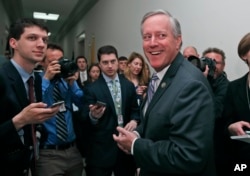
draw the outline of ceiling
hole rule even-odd
[[[53,41],[57,41],[70,31],[78,22],[99,0],[2,0],[3,5],[10,20],[12,22],[21,17],[27,17],[32,18],[34,11],[40,12],[51,13],[59,14],[60,16],[57,21],[45,21],[51,33],[50,39]]]

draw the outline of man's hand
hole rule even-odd
[[[208,65],[205,65],[205,72],[204,70],[203,74],[206,78],[208,75],[209,69]]]
[[[125,129],[129,131],[133,131],[137,126],[137,122],[135,120],[131,120],[129,123],[128,122],[124,128]]]
[[[90,111],[91,116],[96,119],[100,119],[103,115],[106,108],[107,107],[103,106],[91,105],[93,104],[89,105]]]
[[[113,134],[113,138],[117,143],[118,147],[126,153],[129,154],[131,154],[131,149],[133,141],[137,138],[138,138],[136,134],[125,129],[121,127],[117,127],[117,130],[119,133],[118,137],[117,135]]]
[[[65,80],[71,87],[73,85],[74,81],[76,81],[77,80],[79,76],[78,77],[79,73],[77,71],[75,74],[69,77],[65,78]]]
[[[41,123],[50,118],[54,116],[59,110],[59,107],[61,106],[57,106],[49,108],[48,109],[47,104],[40,102],[38,103],[32,103],[26,107],[18,114],[12,119],[13,123],[17,130],[28,124],[34,124]]]
[[[136,90],[137,95],[143,95],[145,92],[147,88],[147,86],[138,86]]]
[[[61,67],[59,63],[58,65],[58,60],[53,60],[55,61],[50,62],[48,66],[44,75],[44,78],[50,80],[52,80],[57,73],[58,75],[61,71],[60,72]]]
[[[228,126],[228,129],[231,135],[244,135],[246,134],[244,130],[243,131],[243,127],[249,128],[250,130],[250,123],[245,121],[240,121],[238,122],[232,123],[232,124]]]

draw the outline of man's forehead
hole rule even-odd
[[[120,60],[119,63],[127,63],[127,61],[125,60]]]
[[[101,55],[101,60],[117,60],[116,56],[114,56],[116,55],[112,53],[110,54],[105,54]]]
[[[39,35],[43,34],[43,37],[48,37],[48,35],[47,31],[37,26],[28,26],[30,27],[25,27],[24,30],[23,34],[27,34],[25,35],[30,34],[38,35],[39,33]]]

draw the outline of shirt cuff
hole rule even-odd
[[[93,117],[91,114],[91,112],[89,112],[89,116],[92,124],[95,125],[98,123],[98,119]]]
[[[140,138],[140,134],[136,131],[133,131],[133,133],[137,135],[137,138],[135,138],[132,142],[131,149],[132,150],[130,151],[132,156],[134,153],[134,145],[135,141],[139,138]]]
[[[134,153],[134,145],[135,141],[139,138],[135,138],[132,142],[131,149],[131,155],[135,154]]]

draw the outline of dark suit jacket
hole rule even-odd
[[[0,115],[1,113],[0,122],[0,139],[1,143],[0,148],[0,171],[1,175],[17,175],[22,172],[29,167],[30,162],[31,154],[30,146],[32,145],[31,132],[31,126],[27,125],[23,127],[24,133],[24,138],[25,144],[22,143],[18,134],[12,122],[12,118],[20,112],[24,108],[29,104],[29,100],[27,98],[27,94],[21,77],[18,72],[9,60],[0,70],[0,78],[1,76],[0,87],[5,88],[5,96],[1,96],[0,107]],[[38,101],[41,100],[41,80],[39,74],[35,78],[35,83],[36,97]]]
[[[82,89],[84,86],[81,82],[80,75],[79,77],[76,81],[79,87]]]
[[[137,139],[134,144],[134,157],[137,164],[141,169],[141,176],[166,176],[179,175],[186,176],[190,175],[195,176],[214,176],[213,149],[213,129],[215,116],[214,115],[214,109],[212,93],[210,86],[207,80],[198,69],[189,62],[179,53],[168,69],[161,82],[154,96],[147,109],[142,121],[137,130],[142,137]],[[142,105],[142,109],[145,103],[145,101]]]
[[[89,131],[85,132],[89,136],[88,145],[89,145],[87,153],[86,160],[87,164],[98,167],[102,167],[105,168],[114,166],[117,159],[118,152],[118,148],[116,143],[113,139],[112,135],[117,134],[116,127],[118,126],[116,113],[115,108],[111,94],[106,82],[101,74],[100,78],[93,83],[88,86],[85,92],[85,98],[84,103],[85,103],[83,116],[85,119],[87,125],[88,123],[88,127]],[[121,86],[122,100],[122,111],[124,122],[126,125],[130,120],[134,119],[139,122],[139,109],[136,98],[136,93],[133,84],[127,80],[124,76],[119,76]],[[106,109],[103,116],[99,119],[97,124],[93,125],[90,120],[89,113],[89,104],[93,104],[97,101],[101,101],[107,103]]]
[[[248,74],[247,74],[242,77],[229,83],[226,99],[225,108],[223,113],[223,117],[227,120],[227,124],[225,130],[227,132],[227,136],[229,137],[229,133],[227,128],[230,124],[241,121],[245,121],[250,123],[250,110],[249,105],[248,98],[250,98],[250,92],[248,92],[248,97],[247,94],[248,89],[247,80]],[[239,163],[239,162],[243,163],[247,162],[249,167],[250,161],[250,144],[248,143],[243,142],[234,140],[231,140],[231,146],[226,146],[228,147],[232,147],[232,152],[231,150],[230,156],[233,162]],[[248,130],[250,129],[246,129],[244,130]]]

